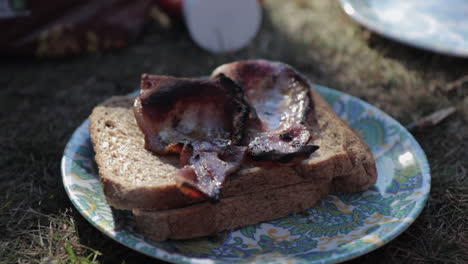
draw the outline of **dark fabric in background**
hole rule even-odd
[[[156,5],[157,0],[140,0],[132,1],[118,0],[84,1],[76,0],[62,1],[58,0],[42,1],[18,0],[6,0],[1,2],[0,11],[0,54],[20,56],[58,56],[73,55],[125,47],[138,36],[144,23],[148,21],[151,6]]]

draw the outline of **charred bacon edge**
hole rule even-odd
[[[141,91],[135,102],[134,112],[138,125],[145,135],[145,148],[158,154],[179,154],[180,162],[184,167],[179,170],[176,176],[180,190],[184,193],[194,197],[207,196],[213,199],[219,199],[219,189],[204,192],[200,189],[202,185],[197,185],[197,180],[192,179],[194,174],[197,177],[205,177],[205,181],[207,175],[202,176],[196,175],[195,169],[196,163],[190,164],[191,156],[194,152],[193,142],[164,142],[159,135],[154,133],[158,127],[154,131],[154,127],[149,128],[145,126],[145,122],[159,122],[163,124],[167,118],[171,118],[170,114],[171,108],[180,98],[186,98],[192,96],[196,98],[201,96],[205,93],[213,93],[225,98],[227,102],[223,106],[224,110],[232,119],[231,143],[233,147],[241,142],[246,130],[245,126],[251,110],[244,97],[244,90],[235,82],[223,74],[221,74],[209,79],[199,79],[177,78],[166,76],[154,76],[143,74],[141,84]],[[229,145],[223,147],[217,146],[218,149],[214,151],[221,162],[228,159],[229,165],[225,175],[212,174],[212,180],[216,181],[215,177],[220,176],[219,181],[217,181],[222,183],[227,175],[233,173],[239,168],[244,156],[245,149],[240,153],[240,149],[229,153]],[[234,155],[242,154],[241,160],[229,160],[229,154]],[[212,163],[211,166],[216,166],[216,161],[211,160],[206,161]],[[193,87],[202,87],[202,92],[198,89],[193,89]],[[153,111],[158,111],[158,115],[151,115]],[[225,170],[225,166],[220,168],[217,172]],[[149,107],[151,109],[145,112],[145,107]],[[200,139],[201,142],[210,139]]]
[[[228,104],[224,106],[225,111],[232,111],[232,131],[230,140],[235,144],[240,143],[245,134],[245,124],[250,114],[250,108],[244,98],[243,89],[236,83],[229,78],[222,74],[212,78],[208,79],[177,78],[168,76],[156,76],[143,74],[141,84],[141,91],[135,102],[134,112],[138,125],[145,135],[145,149],[151,148],[150,143],[157,148],[150,149],[158,154],[176,153],[180,149],[180,145],[186,142],[164,142],[159,135],[149,130],[157,130],[157,124],[162,124],[167,118],[171,118],[170,112],[176,102],[182,98],[188,98],[193,97],[195,102],[204,94],[216,94],[221,97],[227,98]],[[147,128],[147,123],[151,123],[156,129]],[[173,120],[175,126],[179,120]],[[202,91],[193,87],[201,88]]]
[[[297,151],[293,152],[283,152],[274,150],[270,151],[265,151],[255,154],[249,152],[251,159],[256,162],[273,162],[273,163],[277,162],[281,165],[293,165],[303,160],[303,159],[307,159],[310,155],[312,153],[319,149],[319,146],[309,144],[311,145],[304,145],[300,147]]]
[[[215,74],[225,73],[235,81],[244,86],[249,81],[245,79],[249,77],[259,71],[268,76],[269,72],[274,72],[279,65],[283,73],[287,74],[287,78],[293,78],[305,89],[307,98],[305,104],[304,114],[300,117],[301,121],[299,123],[303,125],[310,132],[312,138],[318,127],[318,123],[315,114],[315,105],[313,104],[312,95],[310,90],[311,84],[305,77],[290,66],[286,64],[274,62],[270,62],[263,60],[256,60],[252,61],[247,61],[235,62],[231,64],[224,65],[214,71]],[[256,130],[257,136],[252,136],[252,140],[247,143],[249,146],[248,153],[251,160],[263,164],[268,162],[273,163],[277,162],[283,165],[291,166],[310,156],[310,154],[317,150],[319,146],[306,144],[310,141],[310,139],[301,146],[295,152],[276,150],[262,151],[259,149],[252,149],[251,143],[262,133],[269,132],[274,132],[278,130],[266,130],[260,131]],[[261,122],[255,110],[255,105],[251,105],[252,109],[249,122],[251,126],[256,123]],[[288,134],[282,133],[278,133],[279,139],[286,142],[292,140],[292,138],[286,138]],[[273,74],[272,77],[276,79],[279,77]],[[273,80],[274,83],[279,80]],[[257,127],[263,127],[261,124]],[[245,101],[249,101],[247,97]],[[243,89],[252,89],[246,88]]]

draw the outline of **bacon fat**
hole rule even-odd
[[[251,161],[272,165],[292,166],[309,157],[311,153],[317,150],[318,146],[309,144],[318,128],[310,92],[310,84],[301,75],[285,64],[259,60],[226,64],[215,70],[210,78],[194,79],[180,78],[143,74],[141,82],[141,92],[135,101],[134,112],[137,123],[145,137],[145,148],[157,154],[178,154],[182,168],[178,170],[174,176],[181,191],[191,196],[200,197],[206,196],[215,199],[219,198],[220,190],[227,176],[238,170],[246,155]]]
[[[137,122],[145,137],[145,148],[158,154],[179,154],[183,168],[176,173],[175,177],[182,190],[192,189],[191,194],[199,193],[212,198],[217,198],[222,184],[226,176],[236,171],[242,162],[246,148],[237,146],[242,141],[249,108],[244,100],[243,91],[239,86],[230,79],[222,75],[209,79],[189,79],[164,76],[155,76],[144,74],[142,78],[140,94],[135,101],[134,112]]]
[[[307,144],[312,139],[314,131],[318,129],[315,112],[310,93],[310,85],[306,79],[286,64],[261,60],[235,62],[224,65],[215,70],[212,76],[224,74],[238,83],[244,90],[247,101],[254,110],[250,115],[246,139],[248,147],[248,155],[252,160],[262,162],[270,162],[283,165],[293,165],[307,158],[320,147]]]

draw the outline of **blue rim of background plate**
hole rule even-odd
[[[432,44],[426,41],[410,38],[403,34],[399,34],[385,28],[386,27],[362,14],[356,11],[355,5],[351,3],[356,1],[348,0],[339,0],[342,8],[345,13],[357,22],[362,25],[366,27],[379,34],[401,43],[410,45],[417,48],[432,52],[436,52],[444,55],[461,57],[468,58],[468,52],[463,50],[456,49],[452,49],[448,46],[440,46]],[[348,9],[349,7],[353,8],[354,12],[350,12]]]
[[[421,197],[416,203],[414,208],[407,217],[410,217],[414,220],[400,222],[393,228],[391,232],[386,233],[381,239],[383,243],[379,244],[369,243],[359,248],[352,249],[344,254],[336,254],[322,260],[312,260],[294,259],[296,263],[337,263],[353,259],[366,254],[386,244],[406,230],[421,213],[429,196],[431,183],[430,168],[425,154],[419,144],[409,132],[397,121],[387,114],[377,108],[362,100],[353,96],[347,94],[321,85],[313,84],[313,87],[322,95],[348,96],[352,99],[364,105],[379,115],[385,116],[388,120],[394,124],[404,133],[408,140],[420,163],[421,177],[426,184],[421,188]],[[83,209],[75,200],[70,199],[82,216],[96,228],[117,242],[143,254],[166,261],[176,263],[189,263],[211,261],[218,263],[245,263],[245,261],[233,261],[219,260],[207,258],[195,258],[189,257],[176,253],[170,253],[163,249],[155,247],[152,254],[127,244],[126,242],[115,237],[107,230],[100,228],[88,215],[84,214]],[[65,153],[72,150],[77,147],[73,143],[79,136],[80,129],[88,129],[89,122],[87,118],[74,132],[66,146],[61,162],[61,166],[62,178],[67,195],[71,198],[71,194],[65,183],[66,181],[68,160]],[[138,235],[129,231],[125,231],[133,236]]]

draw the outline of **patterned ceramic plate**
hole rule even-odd
[[[421,48],[456,56],[468,57],[468,1],[464,0],[452,0],[448,1],[430,0],[340,0],[344,11],[354,19],[365,26],[381,34],[399,41]]]
[[[370,146],[376,158],[378,169],[378,182],[365,192],[330,195],[305,212],[280,219],[221,233],[215,237],[183,241],[174,241],[158,243],[147,241],[133,230],[130,215],[112,210],[106,202],[98,178],[97,169],[94,163],[94,154],[88,132],[87,120],[76,130],[66,147],[62,162],[63,183],[71,200],[83,216],[97,228],[113,239],[131,248],[148,255],[165,260],[178,263],[246,263],[250,262],[263,263],[336,263],[362,255],[385,244],[405,230],[415,219],[423,208],[430,190],[430,176],[429,167],[424,153],[410,133],[396,121],[378,109],[352,96],[325,87],[315,86],[320,93],[340,116],[359,132]]]

